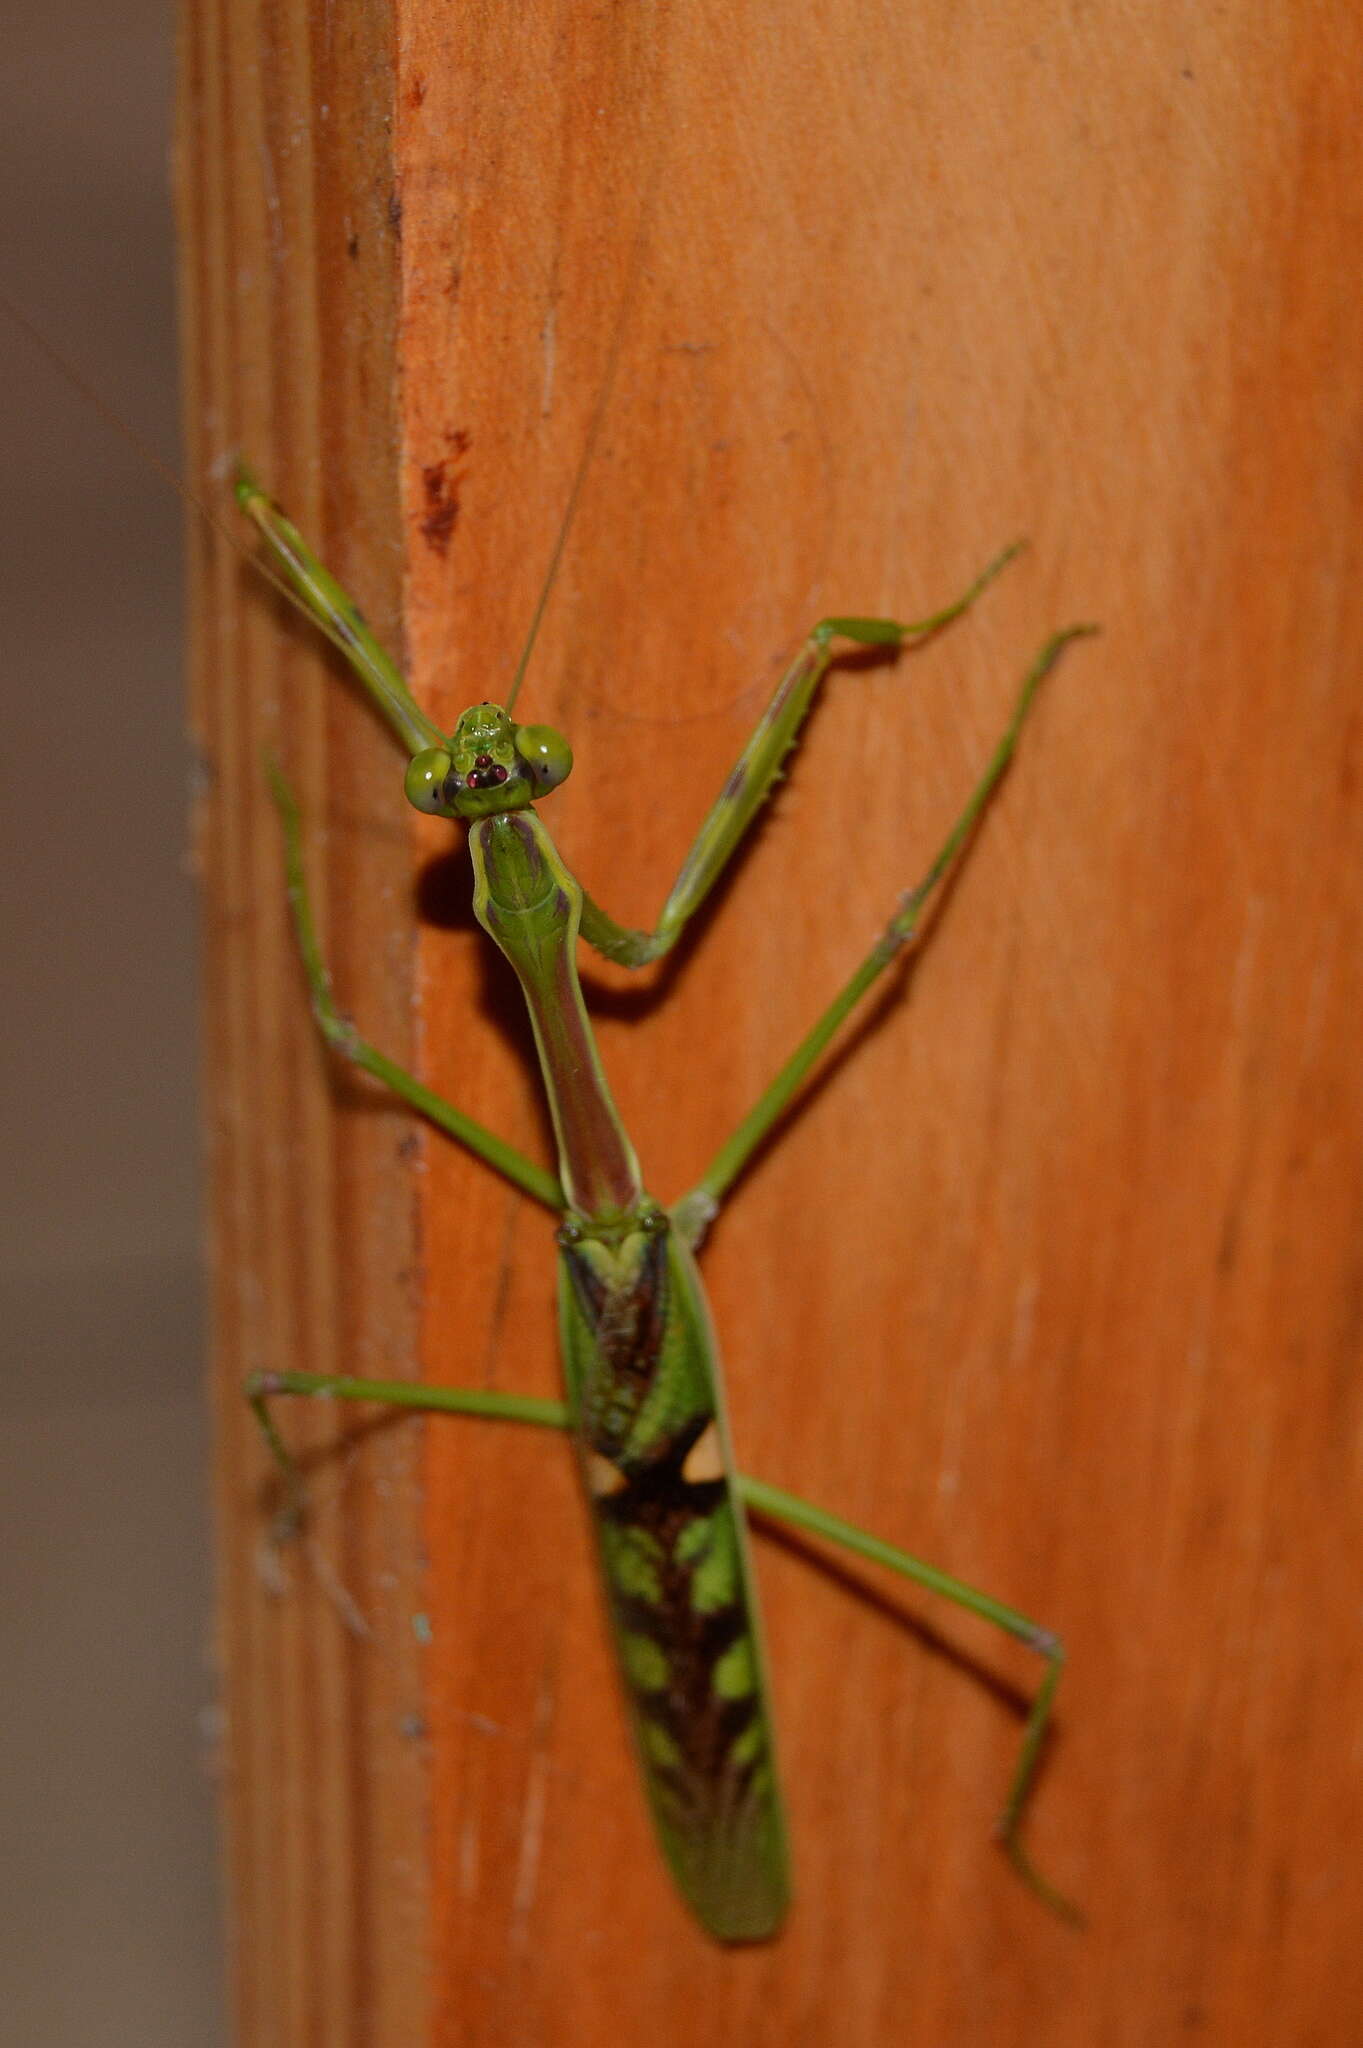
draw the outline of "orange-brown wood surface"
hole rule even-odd
[[[1095,617],[1104,634],[1066,657],[927,946],[863,1016],[806,1106],[738,1188],[705,1253],[743,1463],[1015,1602],[1064,1634],[1072,1660],[1031,1822],[1036,1858],[1086,1911],[1082,1933],[1047,1915],[990,1845],[1036,1663],[984,1626],[788,1541],[758,1543],[799,1898],[778,1942],[724,1954],[686,1918],[653,1851],[609,1668],[587,1530],[562,1442],[510,1427],[287,1411],[311,1458],[312,1543],[262,1569],[264,1466],[234,1392],[250,1366],[309,1365],[554,1390],[550,1219],[322,1058],[288,944],[258,748],[268,737],[299,781],[339,991],[368,1033],[537,1157],[548,1151],[516,995],[469,918],[463,860],[405,812],[392,742],[311,641],[217,544],[203,546],[200,657],[224,1416],[221,1512],[236,1995],[242,2041],[257,2044],[729,2044],[1350,2042],[1363,2009],[1359,1342],[1363,1298],[1359,722],[1363,597],[1354,561],[1363,452],[1358,26],[1340,9],[914,5],[378,6],[338,14],[200,0],[187,26],[182,154],[193,458],[206,487],[242,445],[382,629],[440,719],[507,686],[612,354],[604,421],[522,706],[571,732],[579,766],[546,818],[572,865],[618,916],[647,922],[785,658],[820,613],[927,611],[1019,532],[1032,546],[970,619],[919,654],[837,670],[766,825],[676,962],[640,982],[593,968],[604,1058],[654,1192],[670,1200],[693,1180],[928,857],[998,733],[1023,665],[1052,626]]]

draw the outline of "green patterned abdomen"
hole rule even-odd
[[[776,1932],[789,1900],[788,1868],[758,1625],[741,1510],[731,1490],[732,1471],[707,1313],[693,1261],[660,1212],[651,1211],[614,1246],[566,1232],[560,1260],[560,1328],[579,1453],[597,1529],[612,1627],[653,1815],[667,1860],[699,1919],[720,1940],[757,1940]]]

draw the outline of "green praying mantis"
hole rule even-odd
[[[746,1508],[829,1540],[991,1621],[1044,1659],[998,1833],[1022,1878],[1060,1914],[1075,1912],[1032,1866],[1020,1835],[1064,1660],[1059,1639],[1012,1608],[735,1466],[726,1422],[716,1348],[694,1255],[728,1191],[803,1086],[846,1019],[916,937],[929,901],[957,861],[1009,764],[1040,685],[1069,641],[1096,629],[1076,624],[1048,638],[1025,675],[1010,719],[962,810],[919,882],[900,898],[883,931],[692,1189],[669,1207],[650,1196],[608,1089],[578,980],[579,938],[613,961],[637,967],[666,953],[719,880],[765,802],[841,642],[895,651],[959,618],[1017,550],[1006,549],[952,605],[915,622],[832,616],[816,624],[786,672],[697,835],[652,932],[622,927],[585,892],[555,847],[535,807],[571,772],[571,747],[557,731],[513,719],[529,642],[505,704],[474,704],[446,735],[427,716],[345,592],[250,475],[241,473],[236,494],[290,595],[343,654],[407,754],[406,797],[421,812],[467,825],[476,918],[512,966],[525,998],[557,1145],[558,1175],[535,1163],[368,1044],[338,1008],[316,930],[304,870],[299,809],[279,769],[270,772],[285,839],[288,898],[315,1019],[325,1042],[557,1216],[558,1321],[567,1399],[291,1372],[256,1375],[248,1397],[296,1499],[297,1471],[269,1404],[279,1395],[327,1395],[433,1413],[491,1417],[570,1431],[593,1521],[609,1620],[639,1763],[660,1846],[683,1897],[708,1934],[727,1944],[765,1940],[778,1931],[790,1901],[789,1858],[745,1526]]]

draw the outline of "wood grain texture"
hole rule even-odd
[[[218,1646],[223,1668],[224,1805],[231,1870],[232,1989],[240,2039],[258,2044],[418,2039],[423,2015],[425,1766],[419,1737],[420,1677],[411,1617],[419,1597],[417,1444],[409,1433],[381,1429],[352,1458],[353,1421],[307,1407],[287,1418],[310,1475],[313,1518],[308,1554],[272,1552],[266,1534],[276,1495],[240,1390],[245,1374],[271,1364],[375,1373],[414,1354],[416,1218],[407,1119],[330,1073],[318,1054],[282,904],[280,831],[263,779],[267,751],[285,763],[308,817],[311,864],[342,986],[362,985],[367,1019],[399,1056],[410,1039],[410,866],[402,823],[390,806],[389,764],[309,634],[221,537],[192,521],[196,725],[204,756],[199,848],[205,886],[206,984],[219,1432],[217,1515],[222,1551]],[[392,95],[391,27],[377,11],[339,33],[304,3],[258,10],[226,1],[185,15],[178,153],[190,476],[222,520],[236,524],[228,488],[236,453],[247,452],[341,575],[360,586],[380,632],[399,632],[394,341],[397,273],[387,117]],[[364,1639],[342,1624],[333,1582],[355,1601],[370,1631]]]
[[[587,1533],[562,1444],[508,1429],[286,1418],[350,1447],[316,1461],[317,1539],[375,1631],[356,1641],[301,1559],[282,1599],[258,1582],[259,1462],[225,1455],[222,1504],[241,2037],[253,2043],[972,2043],[1342,2042],[1360,2006],[1359,1322],[1363,1302],[1359,715],[1363,601],[1352,567],[1363,457],[1358,26],[1313,5],[1174,10],[658,4],[606,9],[372,8],[353,47],[299,10],[196,12],[187,42],[191,409],[205,468],[240,441],[387,634],[440,719],[506,687],[617,336],[605,421],[523,706],[572,733],[579,769],[546,818],[570,862],[618,916],[647,921],[790,647],[820,612],[931,609],[1018,532],[1033,545],[973,618],[918,655],[838,671],[767,825],[681,957],[642,983],[596,969],[604,1058],[654,1192],[670,1200],[693,1179],[924,862],[997,734],[1025,661],[1053,625],[1094,616],[1105,634],[1066,658],[931,939],[732,1199],[705,1256],[744,1463],[1022,1605],[1064,1634],[1073,1660],[1031,1830],[1037,1858],[1090,1915],[1078,1936],[1024,1894],[989,1844],[1034,1669],[986,1629],[781,1541],[758,1545],[800,1889],[788,1933],[767,1949],[721,1954],[683,1916],[650,1843],[610,1673]],[[469,920],[463,864],[403,812],[392,750],[372,718],[216,554],[204,639],[214,1035],[224,1372],[314,1355],[538,1392],[555,1388],[548,1222],[478,1168],[325,1070],[287,952],[254,736],[277,722],[312,818],[342,999],[390,1050],[408,1034],[424,1075],[531,1151],[547,1144],[515,998]]]

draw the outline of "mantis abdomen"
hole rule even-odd
[[[596,1526],[611,1622],[643,1776],[662,1848],[682,1890],[705,1925],[722,1940],[759,1940],[777,1929],[789,1898],[787,1855],[757,1612],[721,1397],[709,1316],[692,1256],[662,1211],[651,1211],[614,1247],[586,1238],[563,1242],[559,1270],[559,1324],[575,1437]]]

